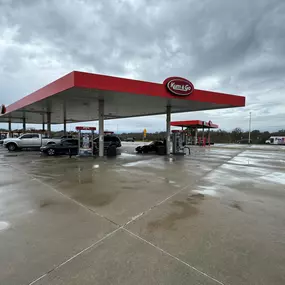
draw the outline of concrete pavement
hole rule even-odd
[[[40,157],[37,152],[24,152],[9,154],[4,149],[0,150],[0,284],[10,285],[19,284],[192,284],[273,284],[280,285],[285,283],[285,240],[284,200],[285,196],[285,152],[271,149],[257,150],[246,147],[239,149],[215,148],[194,148],[191,157],[168,158],[151,155],[135,155],[132,143],[123,145],[121,153],[116,159],[81,159],[62,157]]]

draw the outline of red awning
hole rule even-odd
[[[184,127],[201,128],[218,128],[220,127],[216,124],[214,124],[210,121],[206,122],[207,121],[195,120],[190,120],[186,121],[175,121],[171,122],[171,126]]]

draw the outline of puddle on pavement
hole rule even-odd
[[[199,213],[199,209],[194,205],[200,204],[203,199],[204,201],[204,195],[202,194],[196,193],[191,195],[185,200],[187,201],[174,201],[170,204],[176,209],[171,213],[170,213],[166,216],[164,218],[149,222],[147,226],[148,232],[152,232],[159,229],[171,230],[175,230],[175,225],[177,221],[186,219],[196,215]],[[176,211],[179,210],[181,211]]]
[[[2,187],[6,187],[20,183],[22,182],[20,181],[16,181],[18,180],[14,181],[3,181],[5,182],[1,181],[0,184],[0,189]]]
[[[199,186],[200,190],[193,190],[192,192],[197,194],[197,195],[201,194],[199,195],[217,196],[218,194],[216,188],[217,187],[211,186]]]
[[[4,221],[0,221],[0,232],[5,230],[9,228],[10,226],[10,224],[9,223]]]
[[[165,162],[162,160],[158,158],[154,158],[150,159],[146,159],[133,162],[126,163],[121,166],[125,167],[149,167],[157,169],[165,169]]]
[[[260,167],[254,166],[249,167],[238,165],[231,164],[233,165],[227,164],[225,164],[220,167],[223,171],[224,170],[228,172],[223,175],[228,178],[226,179],[228,180],[230,176],[234,177],[235,179],[235,180],[240,178],[242,174],[243,178],[245,176],[254,175],[258,176],[259,175],[265,175],[268,173],[268,169]]]
[[[132,167],[139,166],[143,164],[145,165],[149,165],[151,163],[144,161],[141,160],[137,161],[124,164],[121,166],[128,167]]]
[[[94,172],[95,174],[96,170],[94,170],[99,168],[99,165],[93,165],[91,170],[86,168],[86,169],[79,167],[76,176],[77,174],[77,180],[78,184],[86,184],[93,183],[94,179]],[[93,172],[92,170],[93,168]]]
[[[262,177],[260,178],[267,181],[279,184],[285,184],[285,173],[281,172],[275,172],[271,173]]]
[[[194,193],[196,192],[192,193],[188,196],[187,201],[189,201],[193,204],[197,204],[201,202],[203,199],[204,201],[205,195],[201,193]]]
[[[138,189],[136,187],[128,186],[123,186],[120,188],[127,190],[133,190]]]
[[[122,152],[119,157],[135,157],[136,155],[137,154],[126,153],[128,152]]]
[[[87,194],[82,193],[82,195],[76,195],[71,198],[85,205],[92,207],[101,207],[109,205],[113,200],[117,197],[118,193],[93,193],[89,195]]]
[[[40,209],[41,208],[45,208],[53,205],[57,203],[56,202],[51,200],[41,200],[39,204]]]
[[[176,181],[168,179],[167,177],[157,177],[163,180],[167,183],[173,185],[173,186],[178,188],[181,187],[180,185],[176,183]]]
[[[236,209],[240,211],[243,211],[243,209],[240,202],[239,201],[235,201],[231,203],[230,206],[231,207]]]

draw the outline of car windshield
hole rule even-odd
[[[148,145],[155,145],[162,144],[162,142],[160,141],[153,141]]]

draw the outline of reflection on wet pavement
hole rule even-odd
[[[173,211],[166,216],[161,219],[154,221],[149,222],[147,227],[150,232],[151,232],[158,228],[162,228],[166,230],[175,230],[175,222],[179,220],[188,218],[194,215],[197,215],[199,211],[198,207],[194,206],[199,203],[204,199],[204,195],[200,194],[192,194],[184,201],[175,200],[170,203],[174,207]]]
[[[8,229],[10,227],[9,223],[4,221],[0,221],[0,231],[1,231]]]

